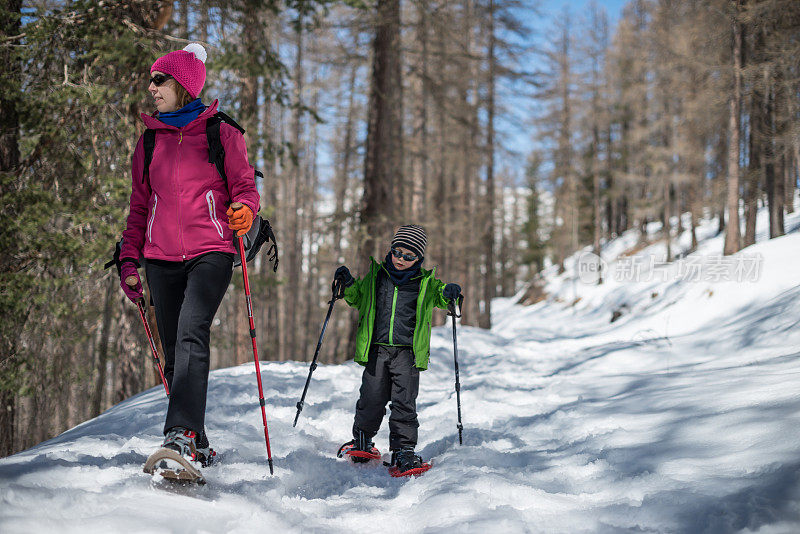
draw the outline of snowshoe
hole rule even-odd
[[[427,471],[432,468],[432,463],[428,462],[421,462],[419,467],[407,469],[406,471],[401,471],[397,466],[393,466],[389,467],[388,471],[391,477],[400,477],[419,476]]]
[[[381,455],[377,448],[374,447],[374,443],[361,431],[356,431],[356,438],[342,445],[337,453],[337,457],[342,458],[346,455],[355,463],[365,463],[371,460],[380,459]]]
[[[423,462],[421,457],[415,454],[414,449],[403,449],[402,451],[393,451],[391,463],[388,466],[388,471],[391,477],[416,476],[420,475],[432,467],[432,464],[428,462]]]
[[[205,480],[199,469],[181,455],[171,449],[164,448],[160,448],[151,455],[146,462],[144,468],[144,472],[153,475],[159,475],[166,480],[178,482],[189,482],[201,484],[205,484]]]
[[[214,465],[219,462],[219,457],[216,451],[210,447],[202,448],[197,448],[197,454],[198,460],[203,468],[208,467]]]
[[[153,475],[159,475],[167,480],[179,482],[191,482],[205,485],[205,480],[198,467],[202,466],[195,444],[196,433],[182,427],[176,427],[169,430],[166,435],[162,447],[155,451],[147,460],[144,466],[144,472]],[[209,452],[205,459],[211,457]]]
[[[195,445],[197,455],[197,459],[203,468],[216,464],[219,460],[217,453],[213,448],[212,449],[204,432],[197,437]]]

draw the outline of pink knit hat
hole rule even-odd
[[[207,57],[206,51],[203,46],[198,43],[191,43],[182,50],[170,52],[156,60],[151,68],[151,72],[156,71],[171,75],[193,98],[197,98],[204,85],[206,74],[205,62]]]

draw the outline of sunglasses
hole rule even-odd
[[[406,261],[416,261],[418,258],[418,256],[411,254],[405,254],[394,248],[391,248],[391,254],[395,257],[399,259],[401,258]]]
[[[160,87],[169,80],[174,78],[173,76],[166,74],[157,74],[150,78],[150,83],[154,84],[155,86]]]

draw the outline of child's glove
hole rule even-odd
[[[443,292],[443,296],[449,300],[455,301],[460,296],[461,292],[461,287],[457,284],[453,283],[449,283],[444,286]]]
[[[249,231],[253,222],[253,212],[249,207],[239,202],[234,202],[228,209],[226,213],[229,219],[229,228],[235,231],[237,236],[243,236]]]
[[[143,291],[141,282],[135,264],[129,261],[121,263],[120,272],[120,276],[121,286],[126,296],[134,303],[139,299],[143,297]]]
[[[354,283],[354,279],[349,270],[346,266],[340,266],[335,272],[334,281],[340,281],[343,287],[348,287]]]

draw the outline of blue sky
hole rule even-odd
[[[509,154],[501,150],[496,155],[496,173],[508,172],[520,184],[524,183],[524,170],[529,152],[538,144],[532,124],[532,107],[537,103],[529,96],[507,96],[506,106],[516,109],[512,117],[499,117],[496,125],[504,147],[513,153]],[[563,15],[565,7],[569,8],[573,21],[577,24],[583,15],[587,13],[590,0],[569,1],[565,0],[520,0],[527,7],[538,5],[538,16],[530,9],[523,9],[516,11],[533,33],[524,43],[540,49],[555,25],[555,21]],[[612,35],[623,8],[631,0],[595,0],[597,4],[605,9],[609,18],[610,30]],[[329,168],[332,163],[330,155],[325,147],[318,147],[320,160],[320,168]],[[536,54],[531,54],[522,67],[526,70],[536,70]],[[530,89],[521,88],[527,93]],[[326,116],[329,121],[334,119]],[[322,180],[329,179],[327,175]]]
[[[512,155],[498,153],[496,172],[508,171],[516,178],[518,184],[524,183],[524,170],[528,155],[534,146],[538,145],[533,127],[530,125],[532,109],[536,102],[525,96],[510,96],[509,102],[521,112],[513,117],[516,124],[510,124],[501,118],[497,126],[500,134],[504,136],[504,146],[513,151]],[[532,0],[526,4],[538,4],[538,15],[529,9],[519,10],[520,15],[527,18],[524,23],[533,31],[527,43],[540,50],[548,40],[557,20],[562,17],[567,7],[577,32],[583,15],[588,14],[589,0],[568,1],[564,0]],[[605,10],[609,19],[609,32],[613,35],[624,6],[631,0],[595,0],[596,4]],[[531,54],[526,60],[525,70],[537,70],[537,54]]]
[[[549,18],[560,14],[565,6],[569,6],[571,11],[574,15],[578,15],[586,9],[590,1],[543,0],[539,2],[541,14]],[[617,21],[624,5],[630,0],[596,0],[597,4],[605,8],[613,25]]]

